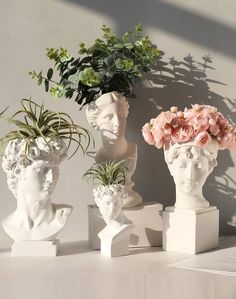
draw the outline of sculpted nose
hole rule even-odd
[[[190,164],[187,166],[186,173],[187,171],[186,175],[187,179],[192,180],[194,180],[195,175],[194,166],[195,165]]]
[[[120,126],[119,125],[119,119],[117,115],[114,115],[113,118],[113,125],[116,127]]]
[[[53,178],[53,173],[51,168],[50,170],[48,170],[47,174],[46,178],[47,176],[47,181],[51,181]]]

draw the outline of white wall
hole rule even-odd
[[[1,68],[0,77],[1,107],[11,106],[9,112],[14,112],[19,106],[20,98],[30,96],[38,102],[44,101],[49,108],[69,113],[79,124],[88,127],[84,112],[80,112],[77,105],[71,100],[54,100],[31,80],[27,73],[31,69],[41,70],[49,68],[49,62],[44,55],[46,47],[66,47],[75,54],[81,41],[89,44],[101,34],[99,29],[103,23],[110,25],[118,34],[131,29],[135,23],[142,22],[145,31],[164,53],[161,65],[162,73],[158,72],[148,77],[152,82],[152,88],[146,83],[136,89],[137,99],[131,99],[127,133],[129,139],[138,143],[139,149],[139,158],[135,178],[137,190],[143,195],[145,201],[156,200],[168,205],[174,203],[174,186],[163,159],[163,153],[145,144],[140,133],[143,124],[158,113],[157,109],[167,109],[173,105],[183,107],[192,103],[201,102],[215,105],[234,122],[236,122],[236,102],[235,98],[236,86],[234,75],[236,68],[236,2],[232,0],[200,0],[196,1],[183,0],[149,1],[63,0],[54,1],[24,0],[0,0],[0,33],[1,41],[0,50]],[[54,201],[74,205],[74,211],[65,229],[61,234],[61,238],[65,240],[87,239],[87,203],[92,202],[91,189],[81,178],[83,173],[93,162],[91,158],[79,155],[72,160],[67,161],[62,164],[60,180],[53,196]],[[212,204],[217,204],[221,210],[221,233],[235,233],[235,227],[227,225],[236,211],[236,171],[235,166],[236,152],[223,151],[219,153],[218,166],[205,185],[205,195]],[[0,170],[0,185],[1,195],[0,220],[14,210],[15,200],[7,188],[5,174]],[[196,64],[200,71],[191,70],[184,59],[189,53],[197,63],[203,63],[202,56],[209,54],[213,60],[205,71],[200,64]],[[173,66],[168,61],[172,56],[179,63],[173,76]],[[7,132],[8,126],[1,121],[0,136]],[[4,232],[0,227],[0,238],[7,238]],[[100,137],[93,131],[98,146]]]

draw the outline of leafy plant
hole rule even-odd
[[[11,124],[15,125],[15,129],[12,130],[0,139],[0,149],[3,150],[9,141],[16,139],[24,139],[26,142],[26,155],[29,148],[36,138],[42,137],[44,140],[46,145],[50,147],[50,141],[59,138],[67,141],[67,147],[70,148],[71,144],[75,143],[76,147],[71,156],[72,157],[80,148],[85,154],[92,140],[90,132],[86,129],[75,124],[68,114],[61,112],[55,112],[44,108],[44,105],[39,105],[30,99],[22,99],[21,104],[22,108],[12,115],[10,118],[3,116],[6,109],[0,114],[0,118],[7,121]],[[21,119],[15,118],[21,115]]]
[[[83,57],[72,57],[66,48],[58,48],[60,49],[51,48],[47,48],[47,57],[55,63],[53,68],[48,69],[46,76],[42,72],[30,71],[31,78],[36,80],[39,85],[44,84],[46,92],[50,91],[51,95],[59,97],[73,98],[81,107],[95,100],[102,94],[113,91],[117,91],[129,97],[135,97],[132,90],[136,83],[140,80],[144,73],[148,73],[156,63],[159,55],[159,50],[153,45],[148,36],[142,36],[142,25],[136,25],[133,32],[127,32],[120,38],[115,35],[109,27],[103,25],[101,29],[103,33],[103,37],[95,40],[94,44],[90,47],[86,47],[84,43],[80,43],[79,53]],[[52,79],[55,71],[59,74],[59,81]]]
[[[129,169],[125,166],[124,165],[124,161],[108,161],[99,164],[97,163],[91,166],[85,173],[83,177],[87,177],[88,182],[89,182],[95,185],[102,185],[107,186],[105,185],[121,184],[125,184],[126,172]]]

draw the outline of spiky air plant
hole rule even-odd
[[[126,172],[128,169],[124,164],[124,163],[123,159],[122,161],[109,161],[98,164],[98,163],[91,166],[85,173],[83,177],[86,177],[89,183],[91,183],[94,185],[102,185],[104,186],[116,184],[120,184],[124,185],[125,184]]]
[[[25,154],[27,155],[30,145],[34,143],[35,139],[41,137],[45,141],[45,145],[50,147],[50,142],[59,138],[65,140],[69,150],[73,142],[75,144],[75,148],[70,156],[70,159],[80,148],[84,154],[92,142],[94,143],[92,136],[88,130],[74,123],[70,116],[66,113],[62,112],[55,112],[44,108],[44,104],[40,105],[29,99],[22,99],[21,104],[22,108],[16,112],[10,117],[5,117],[4,114],[7,109],[0,113],[0,119],[8,121],[10,125],[14,125],[14,129],[12,129],[0,139],[0,149],[2,154],[6,146],[11,140],[18,139],[25,139]]]

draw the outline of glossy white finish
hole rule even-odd
[[[125,186],[128,193],[128,196],[122,205],[125,207],[131,207],[139,205],[142,201],[141,196],[133,190],[134,182],[133,184],[132,177],[136,169],[137,155],[137,145],[126,140],[125,135],[126,124],[129,106],[125,97],[117,92],[111,92],[102,95],[94,102],[89,105],[86,110],[86,114],[89,124],[101,133],[102,146],[97,151],[95,159],[98,164],[105,161],[115,160],[118,161],[125,160],[125,164],[128,169]]]
[[[163,249],[167,251],[171,251],[187,253],[194,254],[206,251],[217,247],[219,240],[219,211],[216,207],[212,206],[211,207],[195,210],[181,209],[177,209],[173,207],[167,207],[163,213]]]
[[[50,257],[56,256],[59,250],[59,240],[56,240],[52,241],[17,241],[13,243],[11,250],[11,255],[14,257]]]
[[[175,208],[182,209],[191,209],[195,210],[204,208],[209,207],[209,203],[203,195],[202,190],[204,184],[207,178],[217,164],[216,157],[217,157],[218,149],[217,142],[213,142],[206,147],[200,148],[195,145],[191,142],[187,142],[187,143],[171,145],[169,148],[164,150],[165,160],[167,164],[171,174],[174,180],[176,188],[176,197]]]
[[[63,228],[68,217],[72,210],[71,206],[60,204],[53,204],[50,198],[59,177],[59,165],[65,158],[67,154],[67,148],[64,142],[59,139],[50,142],[50,149],[42,138],[38,138],[30,147],[26,157],[25,152],[25,141],[17,139],[9,142],[6,148],[2,163],[3,169],[7,175],[8,188],[9,187],[16,199],[16,210],[10,215],[2,221],[3,228],[11,238],[18,241],[43,240],[54,240],[58,233]]]
[[[99,232],[98,236],[101,241],[101,254],[110,257],[120,256],[129,254],[129,245],[130,235],[134,226],[130,220],[125,216],[122,210],[122,205],[123,201],[127,196],[124,186],[117,184],[118,185],[98,186],[94,191],[95,201],[106,223],[107,224],[103,230]]]
[[[124,215],[133,222],[134,226],[130,239],[130,247],[139,247],[162,246],[162,211],[163,207],[162,204],[155,202],[145,202],[137,207],[131,208],[123,208]],[[88,238],[90,248],[95,249],[100,249],[100,239],[98,238],[98,234],[106,225],[97,206],[95,205],[89,205],[88,208],[89,233]]]

